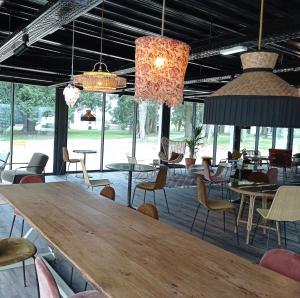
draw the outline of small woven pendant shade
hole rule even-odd
[[[204,122],[211,124],[233,125],[240,126],[255,126],[278,127],[300,127],[300,104],[299,91],[295,88],[273,73],[274,68],[279,54],[268,52],[259,51],[241,54],[241,59],[244,72],[241,75],[225,85],[205,99],[204,114]]]

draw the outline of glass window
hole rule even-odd
[[[11,121],[11,114],[12,92],[12,83],[2,82],[0,82],[0,147],[0,151],[3,152],[9,152],[10,150],[10,141]]]
[[[217,165],[221,159],[226,159],[228,155],[228,151],[232,151],[233,145],[234,126],[220,125],[218,126],[217,127],[218,131],[217,132],[217,143],[216,160]]]
[[[256,131],[256,127],[254,126],[252,126],[248,128],[242,128],[241,131],[240,150],[246,149],[247,150],[255,150],[255,145]]]
[[[276,139],[275,148],[278,149],[287,149],[287,142],[288,132],[288,128],[276,128]]]
[[[37,152],[43,153],[49,156],[49,159],[45,171],[48,172],[53,172],[53,159],[54,137],[55,111],[55,89],[47,87],[27,85],[23,84],[15,84],[15,102],[14,113],[13,140],[13,163],[28,163],[34,153]],[[13,167],[16,168],[23,165],[18,164],[14,164]]]
[[[72,150],[94,150],[96,153],[86,155],[86,166],[88,170],[100,170],[100,156],[101,136],[102,114],[102,94],[100,93],[81,92],[80,97],[73,108],[69,108],[68,117],[68,148],[70,157],[83,159],[83,154],[75,153]],[[81,121],[81,116],[85,114],[87,110],[91,110],[91,113],[96,117],[96,121]],[[75,170],[75,164],[71,164],[70,171]]]
[[[136,151],[136,158],[139,163],[152,163],[154,159],[159,159],[158,154],[160,152],[161,130],[162,105],[157,102],[151,101],[143,101],[138,104],[137,130]]]
[[[106,97],[105,125],[104,146],[104,161],[103,159],[104,170],[106,164],[116,162],[128,162],[127,156],[132,156],[132,141],[134,118],[134,100],[133,96],[124,95],[120,96],[115,94],[107,94]]]
[[[199,126],[201,126],[203,123],[204,107],[204,103],[197,103],[196,106],[196,115],[195,120],[196,124],[195,122],[196,127]]]
[[[293,142],[293,154],[298,153],[300,153],[300,129],[294,129]]]
[[[272,142],[273,128],[271,127],[260,127],[259,136],[259,140],[258,149],[262,157],[263,156],[268,156],[269,154],[269,149],[272,148]]]

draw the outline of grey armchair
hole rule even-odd
[[[18,184],[22,178],[22,177],[30,175],[39,175],[43,176],[43,174],[44,170],[49,158],[47,155],[40,153],[34,153],[32,157],[27,166],[23,167],[20,167],[14,170],[5,170],[1,172],[1,179],[4,181],[14,184]]]

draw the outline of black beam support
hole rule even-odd
[[[287,141],[287,149],[288,149],[292,150],[293,148],[293,128],[289,128],[288,130]]]
[[[102,116],[101,133],[101,140],[100,157],[100,171],[103,171],[104,163],[104,154],[105,130],[105,118],[106,100],[106,93],[104,92],[99,94],[102,96]]]
[[[240,144],[241,132],[241,128],[239,126],[235,126],[234,129],[234,136],[233,147],[233,151],[239,151],[240,149]]]
[[[161,133],[161,137],[164,137],[169,138],[170,132],[170,122],[171,110],[167,105],[163,104],[162,110],[162,114]],[[162,144],[160,150],[163,151]]]
[[[62,149],[63,146],[67,146],[68,123],[68,108],[65,102],[63,94],[63,88],[56,88],[56,93],[55,116],[55,124],[54,147],[54,154],[53,169],[53,173],[57,175],[65,173],[65,164],[63,164]],[[62,171],[60,170],[62,166]]]
[[[13,156],[13,136],[14,138],[13,130],[15,118],[14,115],[15,108],[14,110],[15,104],[16,92],[15,88],[15,84],[13,83],[11,83],[11,108],[10,131],[10,155],[9,160],[10,162],[9,169],[12,170]]]

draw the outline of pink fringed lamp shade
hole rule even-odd
[[[170,107],[175,106],[182,103],[183,97],[184,79],[189,57],[190,48],[187,44],[180,41],[161,36],[162,37],[143,37],[139,38],[135,41],[136,45],[135,60],[135,100],[156,100],[160,102],[165,103]]]

